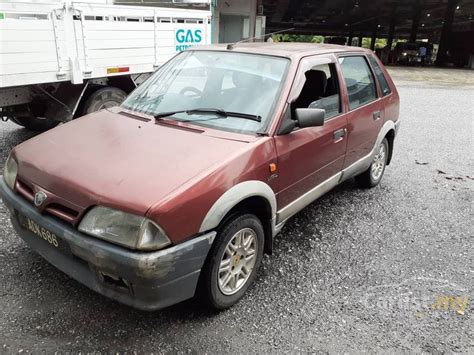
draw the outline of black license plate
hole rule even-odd
[[[40,225],[31,219],[25,216],[18,214],[18,216],[20,223],[23,227],[31,232],[38,237],[42,239],[53,247],[57,248],[61,248],[62,241],[53,233]]]

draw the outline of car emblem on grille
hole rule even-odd
[[[36,207],[37,207],[41,206],[46,199],[47,199],[47,195],[42,191],[40,191],[36,193],[34,197],[34,203]]]

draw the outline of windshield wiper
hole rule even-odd
[[[200,108],[196,109],[184,110],[179,111],[163,112],[158,114],[154,116],[156,120],[166,117],[174,115],[180,113],[185,113],[189,115],[200,114],[205,114],[209,113],[211,114],[215,114],[224,118],[230,117],[234,117],[252,120],[254,121],[261,122],[262,118],[260,117],[262,116],[243,113],[235,112],[231,112],[220,109],[208,108]]]

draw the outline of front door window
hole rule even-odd
[[[312,67],[304,73],[305,77],[305,83],[298,98],[292,105],[293,113],[295,108],[313,108],[324,109],[326,112],[325,118],[329,119],[341,113],[341,102],[340,98],[338,80],[334,64],[323,64]]]

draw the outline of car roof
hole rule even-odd
[[[326,54],[331,53],[358,52],[366,52],[367,50],[363,48],[340,45],[293,42],[279,42],[275,43],[269,42],[254,42],[250,43],[236,43],[232,45],[232,49],[227,49],[229,44],[218,44],[192,47],[192,50],[204,50],[225,51],[229,51],[245,53],[259,54],[276,56],[287,57],[291,59],[295,59],[310,55]]]

